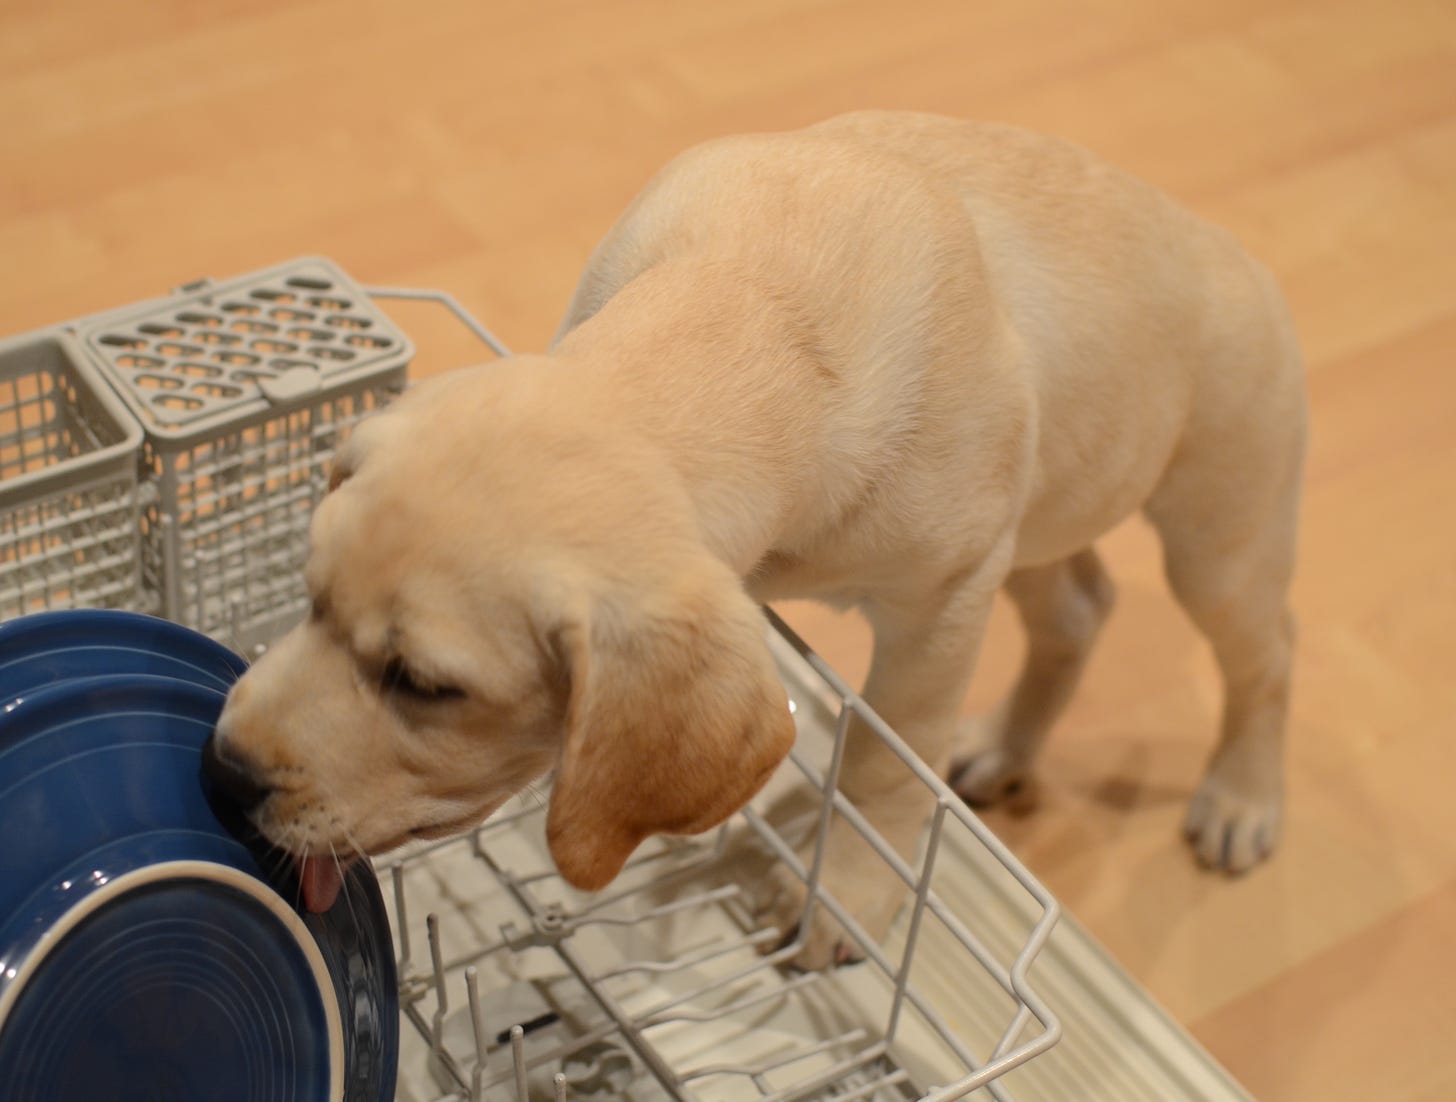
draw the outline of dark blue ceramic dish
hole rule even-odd
[[[394,1097],[399,1017],[391,939],[379,889],[366,861],[351,866],[340,901],[324,916],[301,912],[292,862],[269,849],[213,791],[201,772],[201,750],[242,663],[202,637],[140,616],[132,624],[153,633],[129,645],[122,622],[108,614],[102,643],[83,634],[99,623],[88,612],[34,617],[51,622],[35,635],[20,620],[0,628],[0,671],[27,670],[18,692],[0,707],[0,1076],[6,1098],[68,1102],[106,1098],[383,1102]],[[73,671],[37,688],[40,664],[28,663],[8,645],[18,638],[41,640],[52,671]],[[77,654],[99,664],[105,654],[128,673],[77,678]],[[155,661],[170,672],[193,670],[188,680],[136,672]]]

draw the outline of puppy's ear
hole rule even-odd
[[[548,842],[558,869],[569,883],[587,891],[609,884],[638,845],[653,833],[697,833],[715,826],[745,804],[766,781],[794,743],[795,728],[766,644],[764,620],[730,571],[718,561],[704,559],[643,599],[609,605],[601,601],[560,631],[561,647],[570,678],[567,730],[548,815]]]

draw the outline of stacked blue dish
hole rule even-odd
[[[398,1040],[396,981],[387,916],[368,861],[352,864],[340,900],[322,916],[304,913],[292,861],[268,847],[202,775],[201,751],[244,661],[206,637],[171,623],[129,612],[45,613],[0,624],[0,1094],[9,1102],[95,1102],[100,1099],[197,1102],[388,1102],[394,1093]]]

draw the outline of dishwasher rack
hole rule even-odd
[[[752,804],[702,839],[655,839],[643,846],[614,884],[596,896],[575,892],[554,871],[543,836],[547,793],[532,790],[466,837],[409,848],[377,860],[396,940],[402,1018],[399,1102],[516,1102],[581,1099],[813,1102],[1013,1098],[1005,1077],[1057,1044],[1063,1028],[1028,974],[1060,918],[1058,903],[929,767],[778,617],[767,611],[769,639],[789,693],[799,737],[787,763]],[[902,860],[837,788],[839,766],[852,719],[888,747],[901,768],[931,792],[933,809],[917,859]],[[871,940],[821,882],[825,843],[834,817],[844,818],[864,841],[866,860],[885,861],[904,885],[905,903],[887,939]],[[777,863],[808,887],[807,915],[822,907],[851,935],[864,962],[816,973],[793,968],[800,936],[759,921],[760,892]],[[254,495],[298,484],[315,500],[324,490],[322,471],[349,426],[321,405],[301,444],[286,451],[290,469],[248,483]],[[274,578],[303,567],[307,513],[291,509],[269,533],[270,557],[247,568]],[[368,302],[399,300],[444,306],[496,355],[508,354],[500,341],[446,292],[364,286]],[[297,587],[270,586],[272,606],[251,610],[252,619],[281,627],[307,610]],[[254,656],[261,650],[254,622],[235,615],[205,627],[216,638]],[[57,329],[66,339],[129,314],[114,312]],[[155,507],[158,490],[143,484],[138,499]],[[52,591],[63,603],[83,596],[73,587]],[[174,310],[176,296],[144,305]],[[973,883],[958,874],[971,865],[978,870]],[[209,293],[195,283],[177,296]],[[279,409],[309,400],[289,394]]]
[[[529,794],[465,838],[429,845],[375,863],[393,903],[403,1015],[415,1032],[401,1047],[401,1068],[429,1070],[400,1102],[621,1098],[635,1100],[950,1100],[983,1089],[1002,1102],[1013,1097],[998,1079],[1056,1044],[1062,1027],[1028,980],[1028,970],[1058,919],[1058,905],[969,811],[788,627],[770,613],[776,651],[801,733],[791,762],[755,803],[702,840],[660,839],[643,848],[612,887],[597,897],[575,892],[560,879],[545,853],[545,794]],[[936,796],[923,851],[913,866],[900,860],[834,787],[850,716],[858,716]],[[831,812],[849,818],[906,884],[907,904],[885,944],[872,942],[817,880]],[[852,935],[866,960],[824,972],[796,972],[790,965],[799,940],[754,920],[752,887],[776,859],[808,882],[813,905],[826,907]],[[976,931],[977,915],[950,901],[940,883],[948,852],[972,848],[1003,868],[1001,892],[1024,894],[1022,911],[1034,917],[1023,930]],[[797,821],[778,811],[794,804]]]

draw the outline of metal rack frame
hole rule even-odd
[[[698,1089],[724,1078],[751,1085],[757,1099],[917,1099],[948,1102],[984,1088],[1000,1102],[1012,1097],[998,1079],[1057,1044],[1062,1026],[1027,974],[1061,914],[1056,900],[879,716],[773,612],[765,610],[785,664],[795,667],[799,719],[817,710],[820,725],[834,731],[823,763],[801,743],[789,756],[799,781],[818,797],[811,843],[797,847],[758,805],[746,808],[704,842],[652,844],[631,861],[614,888],[599,897],[579,896],[565,885],[541,850],[523,872],[496,850],[540,829],[545,806],[525,805],[476,829],[464,843],[437,844],[377,863],[379,872],[392,880],[402,1011],[426,1046],[442,1099],[530,1098],[530,1077],[607,1044],[654,1079],[662,1097],[682,1101],[709,1097]],[[684,1064],[668,1055],[655,1037],[671,1024],[701,1026],[747,1017],[773,1006],[825,997],[840,974],[869,968],[886,984],[879,1028],[855,1024],[830,1037],[803,1038],[801,1048],[753,1060]],[[850,719],[857,718],[935,798],[922,855],[914,865],[902,859],[837,786]],[[949,905],[935,885],[945,838],[952,829],[989,852],[1040,913],[1005,963]],[[569,1039],[535,1042],[551,1012],[492,1034],[486,1023],[482,974],[520,954],[543,949],[554,955],[592,1010],[589,1023]],[[494,937],[448,948],[437,912],[425,916],[426,961],[413,959],[411,879],[449,846],[466,846],[476,875],[493,885],[508,917]],[[894,872],[908,893],[896,955],[874,941],[820,881],[833,816],[841,816]],[[918,946],[931,923],[1011,1002],[1004,1026],[985,1057],[980,1058],[913,979]],[[712,872],[736,840],[749,838],[806,884],[808,903],[794,936],[755,922],[741,883],[712,883]],[[669,917],[715,911],[736,932],[662,956],[620,959],[602,968],[577,944],[601,929],[647,927]],[[866,962],[854,968],[795,974],[791,969],[815,908],[823,907],[848,932]],[[937,1041],[959,1070],[936,1085],[917,1084],[896,1050],[909,1018]],[[364,290],[374,298],[438,303],[452,313],[499,356],[509,354],[501,341],[449,295],[440,292],[372,287]],[[681,975],[699,971],[690,985],[639,1006],[611,989],[624,977]],[[554,1071],[548,1090],[559,1100],[574,1089],[568,1072]],[[669,880],[678,886],[669,902],[651,902],[653,891]],[[797,1064],[811,1069],[784,1084],[785,1073]]]
[[[426,1045],[441,1091],[438,1099],[531,1099],[528,1081],[606,1042],[654,1077],[663,1097],[680,1100],[720,1097],[697,1089],[725,1076],[750,1083],[758,1098],[781,1102],[803,1099],[959,1099],[983,1087],[1000,1102],[1012,1098],[998,1079],[1057,1044],[1062,1025],[1029,981],[1028,972],[1059,918],[1059,905],[946,786],[792,630],[770,611],[772,628],[787,649],[797,714],[810,726],[833,724],[827,771],[812,760],[812,748],[801,745],[790,755],[796,774],[821,797],[807,864],[762,809],[749,807],[702,842],[652,845],[629,864],[622,886],[597,897],[577,896],[562,882],[544,855],[521,870],[495,850],[504,844],[521,852],[517,836],[538,834],[545,808],[528,803],[477,828],[465,842],[440,842],[377,864],[391,882],[403,1013]],[[662,1052],[653,1035],[671,1024],[700,1026],[750,1016],[765,1005],[841,998],[832,989],[841,976],[867,969],[883,980],[879,1023],[850,1024],[829,1037],[804,1037],[799,1048],[755,1060],[683,1064]],[[826,907],[854,939],[866,963],[826,972],[794,973],[790,967],[803,939],[754,922],[742,886],[712,876],[737,836],[757,841],[808,884],[810,907]],[[913,867],[898,856],[835,786],[851,716],[861,718],[936,798],[923,853]],[[952,828],[991,853],[1040,913],[1005,964],[934,888],[945,836]],[[574,1037],[531,1045],[542,1017],[494,1032],[485,1024],[483,972],[538,948],[552,951],[598,1012]],[[909,909],[901,918],[897,953],[874,942],[818,880],[832,812],[845,816],[905,885]],[[438,913],[425,916],[426,958],[416,961],[411,931],[418,928],[410,881],[451,847],[466,847],[477,875],[491,880],[514,907],[514,918],[500,924],[498,935],[472,945],[447,945]],[[926,923],[937,923],[958,951],[1011,1001],[1004,1027],[987,1056],[981,1060],[911,977]],[[647,958],[615,960],[602,967],[575,943],[595,927],[648,926],[671,915],[717,910],[736,931]],[[911,1017],[944,1047],[942,1068],[958,1063],[960,1073],[933,1086],[918,1083],[897,1052],[899,1034]],[[613,982],[640,972],[657,976],[697,969],[709,963],[723,966],[645,1005],[613,994]],[[550,1089],[561,1099],[572,1086],[565,1071],[554,1071]],[[788,1083],[780,1072],[815,1058],[819,1063]],[[674,887],[667,902],[651,898],[667,881]],[[470,1024],[451,1039],[451,1014]]]

